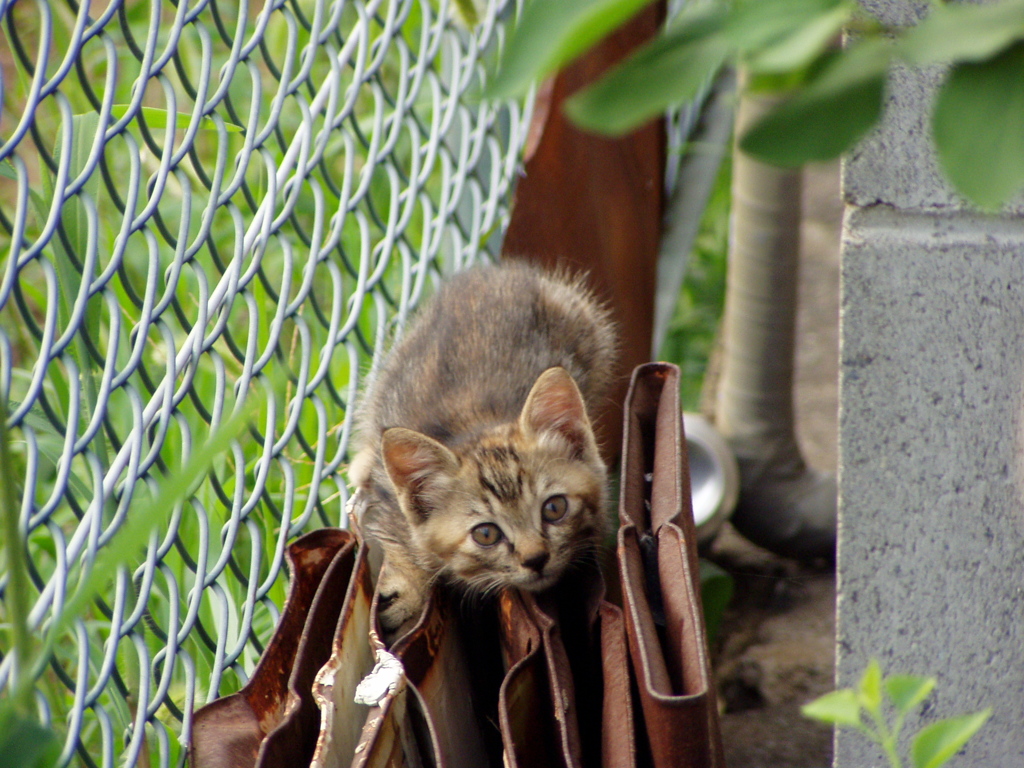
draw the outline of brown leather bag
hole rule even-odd
[[[500,637],[506,670],[499,692],[499,720],[505,765],[514,768],[575,768],[582,765],[580,734],[575,708],[574,685],[566,648],[562,640],[557,620],[542,608],[533,594],[508,589],[499,597]]]
[[[623,609],[605,600],[603,580],[597,568],[573,570],[558,586],[541,596],[509,589],[493,604],[476,604],[444,589],[435,590],[414,629],[389,650],[397,673],[373,706],[353,703],[354,692],[384,648],[375,627],[376,607],[365,545],[352,533],[325,528],[299,540],[288,551],[294,579],[281,622],[250,683],[240,692],[196,712],[190,754],[193,768],[225,768],[239,766],[343,768],[350,765],[371,768],[509,766],[523,768],[632,768],[725,768],[699,595],[696,548],[678,390],[678,368],[654,363],[636,369],[626,402],[617,557]]]
[[[435,589],[415,627],[396,642],[389,653],[402,664],[402,674],[394,689],[366,713],[363,733],[351,759],[351,765],[370,768],[429,765],[468,768],[487,765],[486,746],[479,724],[468,654],[463,644],[460,619],[454,601],[443,591]],[[371,633],[371,641],[377,651],[384,650],[375,621],[375,631]],[[376,599],[371,614],[376,619]],[[337,765],[348,764],[339,759]]]
[[[367,549],[360,540],[350,581],[344,593],[342,605],[334,632],[330,657],[317,673],[313,685],[313,697],[320,710],[319,730],[312,765],[348,766],[362,735],[367,708],[355,702],[354,693],[360,681],[372,670],[375,660],[370,635],[374,590]]]
[[[643,720],[638,716],[635,692],[636,684],[630,667],[629,652],[625,620],[620,607],[603,600],[600,606],[598,623],[600,638],[602,692],[602,709],[600,726],[601,740],[601,764],[603,768],[633,768],[639,765],[649,765],[649,754],[640,755],[638,750],[647,744],[638,732]]]
[[[522,739],[506,737],[507,765],[580,764],[619,768],[648,765],[657,768],[725,768],[718,715],[701,604],[695,529],[692,516],[686,447],[679,396],[679,370],[672,364],[648,364],[635,369],[625,406],[617,561],[623,609],[605,600],[600,573],[574,574],[545,596],[522,595],[542,614],[539,621],[556,641],[547,652],[548,679],[554,681],[545,697],[542,685],[534,688],[533,714],[539,735],[532,745],[550,744],[540,756],[519,745]],[[580,738],[566,749],[551,744],[551,729],[562,725]],[[566,705],[563,698],[572,689],[576,701]],[[559,717],[556,707],[561,695],[565,714]],[[505,686],[516,670],[511,668]]]
[[[316,743],[319,719],[312,692],[314,676],[328,659],[341,605],[338,595],[345,595],[357,563],[360,544],[356,536],[345,530],[326,528],[309,533],[292,543],[286,552],[286,562],[292,576],[286,604],[277,627],[248,683],[236,694],[222,698],[194,712],[189,752],[190,764],[196,768],[247,768],[257,766],[309,765]]]
[[[704,627],[686,451],[679,400],[679,369],[673,365],[652,362],[635,369],[625,406],[618,543],[618,560],[630,656],[638,687],[646,748],[637,744],[637,752],[648,752],[656,768],[724,768],[717,708]],[[604,727],[615,728],[614,717]]]

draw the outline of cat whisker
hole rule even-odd
[[[464,581],[460,591],[462,595],[463,607],[477,607],[492,600],[505,585],[487,574],[480,574],[472,579]]]

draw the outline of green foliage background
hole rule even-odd
[[[684,280],[673,319],[670,323],[659,355],[660,359],[676,363],[681,369],[681,403],[685,411],[700,412],[705,375],[716,344],[725,298],[731,182],[731,162],[727,153],[707,203],[686,267]]]
[[[623,134],[673,103],[691,99],[721,65],[741,66],[749,75],[750,88],[783,92],[789,97],[741,139],[742,149],[764,161],[789,166],[834,158],[850,148],[878,123],[884,112],[887,75],[893,66],[941,67],[942,76],[930,125],[941,168],[956,189],[980,208],[995,211],[1024,187],[1024,0],[1001,0],[983,4],[931,1],[929,14],[915,27],[888,27],[852,0],[700,0],[688,4],[662,35],[647,44],[594,84],[576,94],[566,105],[568,115],[586,129],[609,134]],[[491,95],[514,95],[587,48],[647,3],[636,0],[532,0],[488,90]],[[844,29],[847,43],[841,51],[835,45]]]

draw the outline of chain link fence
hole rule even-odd
[[[512,2],[491,0],[470,27],[445,0],[227,2],[220,0],[20,0],[0,6],[3,21],[0,227],[4,255],[0,293],[0,396],[7,400],[14,468],[0,482],[16,484],[33,591],[29,627],[42,634],[128,517],[145,514],[154,482],[185,457],[254,392],[266,394],[247,442],[236,442],[190,498],[113,579],[113,588],[55,641],[53,657],[37,673],[36,700],[45,720],[66,736],[62,764],[182,765],[192,709],[242,686],[270,636],[284,598],[283,550],[287,541],[310,527],[346,524],[343,479],[353,397],[377,349],[440,275],[491,255],[497,248],[529,114],[516,104],[480,103],[472,98],[484,79],[484,58],[500,46]],[[13,653],[0,662],[0,689],[13,682]]]
[[[440,276],[497,254],[530,115],[529,104],[480,102],[475,96],[515,10],[515,0],[241,0],[0,0],[0,254],[0,397],[9,411],[11,462],[0,482],[13,489],[30,580],[28,623],[34,635],[44,635],[126,520],[146,513],[158,481],[191,455],[215,427],[259,393],[261,403],[245,441],[236,440],[188,498],[137,552],[126,553],[106,592],[54,639],[53,652],[32,670],[14,669],[9,617],[0,615],[0,693],[20,676],[32,675],[39,715],[64,738],[61,765],[183,765],[192,709],[242,687],[271,635],[285,598],[284,547],[297,534],[323,525],[346,525],[344,472],[355,392],[379,349]],[[676,114],[670,139],[681,148],[697,114],[693,106]],[[3,566],[0,592],[9,595],[11,576]]]

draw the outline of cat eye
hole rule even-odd
[[[471,535],[475,543],[483,547],[488,547],[493,546],[503,539],[503,534],[501,530],[497,525],[490,523],[483,523],[474,527],[471,531]]]
[[[568,510],[568,501],[565,495],[556,495],[546,499],[542,506],[542,516],[545,521],[551,523],[557,522],[563,518]]]

